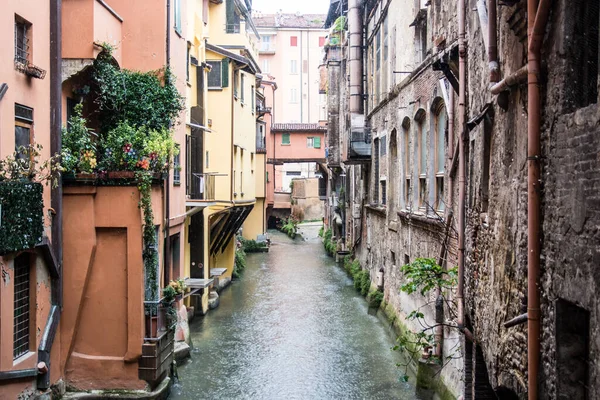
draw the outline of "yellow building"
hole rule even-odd
[[[257,75],[260,71],[256,62],[256,49],[253,40],[256,36],[245,1],[227,0],[218,4],[206,1],[197,3],[191,11],[190,25],[187,32],[189,69],[188,90],[188,134],[186,146],[186,230],[188,238],[185,243],[185,275],[197,280],[194,287],[205,288],[200,301],[195,301],[196,312],[206,313],[209,305],[209,290],[230,280],[233,270],[236,245],[235,234],[246,220],[256,204],[257,190],[256,178],[259,173],[264,181],[264,168],[256,171],[256,91]],[[264,189],[259,193],[264,201]]]

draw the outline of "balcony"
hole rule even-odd
[[[350,164],[368,162],[371,160],[372,151],[371,140],[372,142],[371,133],[371,129],[368,127],[361,126],[351,127],[350,136],[348,142],[348,150],[346,163]]]
[[[273,208],[276,209],[291,209],[291,193],[281,192],[275,192],[274,195],[274,203]]]
[[[205,173],[191,173],[191,179],[189,193],[189,200],[211,201],[215,201],[215,180],[217,176],[223,176],[223,174]]]

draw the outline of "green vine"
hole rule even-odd
[[[408,294],[419,293],[423,296],[427,295],[433,290],[438,290],[441,298],[431,301],[417,309],[412,311],[407,315],[406,320],[417,322],[421,328],[414,332],[407,331],[398,338],[394,350],[402,350],[409,355],[409,360],[404,364],[398,364],[398,366],[407,369],[409,364],[418,360],[422,354],[429,352],[436,344],[434,330],[437,326],[444,325],[455,328],[456,326],[439,323],[429,324],[426,320],[421,308],[428,306],[437,301],[441,301],[448,306],[448,310],[452,313],[451,302],[448,301],[446,294],[457,285],[457,268],[445,269],[437,263],[436,259],[428,258],[418,258],[413,262],[401,267],[402,272],[407,280],[401,287],[401,291]],[[454,358],[457,351],[440,360],[430,353],[430,360],[444,366],[444,361],[448,362]],[[409,380],[405,372],[404,380]]]
[[[152,207],[152,174],[146,171],[136,171],[135,175],[138,185],[138,189],[140,193],[140,200],[139,205],[143,213],[143,255],[145,278],[145,292],[144,297],[145,301],[159,301],[158,278],[158,268],[159,264],[158,253],[158,245],[155,231],[153,210]],[[155,306],[146,311],[152,315],[156,315],[157,310]]]

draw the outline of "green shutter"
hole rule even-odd
[[[313,142],[314,148],[321,148],[321,138],[319,137],[314,137]]]
[[[287,145],[291,144],[290,143],[290,134],[288,133],[283,133],[282,136],[282,144]]]
[[[228,87],[229,83],[229,59],[225,57],[222,61],[221,65],[222,71],[222,87]]]

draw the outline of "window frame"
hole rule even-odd
[[[26,65],[30,64],[32,60],[31,48],[30,44],[32,40],[31,33],[32,24],[23,18],[15,14],[14,21],[14,61],[21,64]],[[21,33],[21,38],[19,38],[19,33]]]
[[[312,137],[307,137],[307,148],[314,148],[314,137],[310,136]]]
[[[224,60],[207,60],[206,63],[211,66],[211,70],[207,73],[207,90],[221,90],[223,87],[223,69],[222,65]],[[210,86],[210,77],[212,73],[219,73],[219,86]]]
[[[283,146],[287,146],[291,145],[291,134],[289,133],[282,133],[281,145]],[[287,144],[286,142],[285,138],[287,138]]]
[[[181,0],[174,0],[174,4],[173,2],[174,8],[174,29],[176,33],[180,36],[182,35],[182,31],[181,12]]]
[[[181,150],[180,152],[181,147],[180,144],[175,143],[175,149],[177,150],[173,156],[173,183],[176,187],[181,185]]]
[[[16,257],[13,262],[13,269],[14,273],[13,278],[13,362],[17,362],[23,357],[30,353],[35,344],[34,337],[32,341],[32,334],[35,330],[35,312],[32,312],[32,306],[34,300],[35,292],[33,285],[35,285],[35,275],[32,271],[32,266],[33,262],[31,253],[25,252]],[[23,274],[18,275],[18,268],[25,269],[26,280],[24,289],[17,291],[17,285],[24,284],[19,282]],[[26,320],[17,322],[17,318],[25,314],[26,314]],[[26,292],[26,299],[17,298],[18,294]],[[27,310],[17,316],[17,310],[25,307]],[[17,262],[22,261],[24,263],[18,267]],[[22,329],[17,328],[22,325]],[[21,336],[16,335],[21,332]]]

